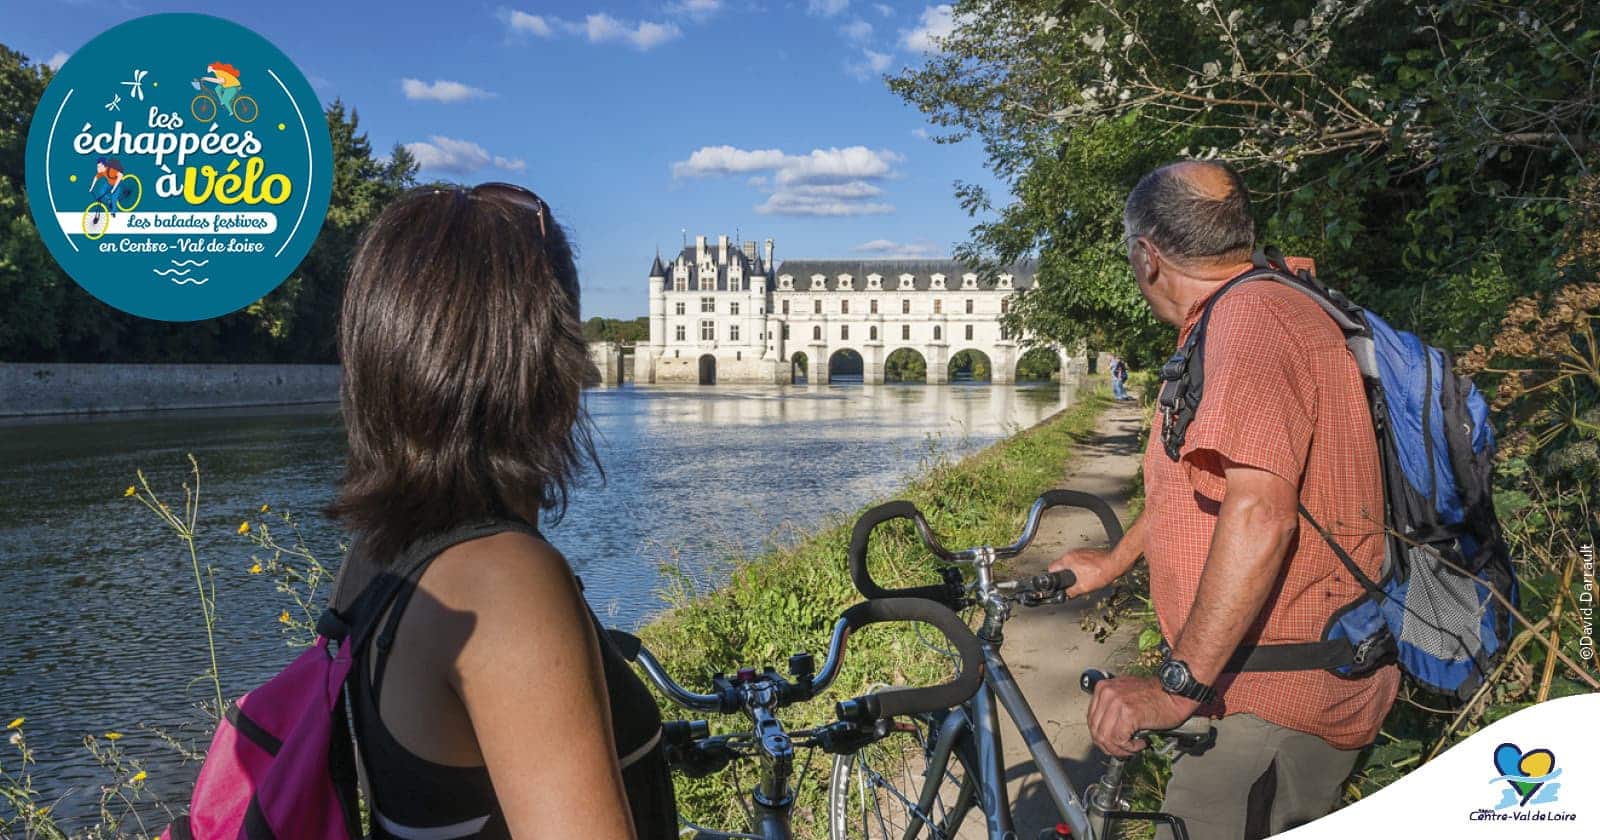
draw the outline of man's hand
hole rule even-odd
[[[1092,739],[1103,752],[1115,757],[1126,758],[1145,748],[1144,741],[1134,741],[1132,736],[1137,730],[1167,729],[1176,727],[1193,715],[1199,707],[1198,702],[1166,693],[1154,677],[1120,677],[1104,680],[1096,685],[1088,715],[1088,723]]]
[[[1099,590],[1113,582],[1125,572],[1127,567],[1119,563],[1110,551],[1099,549],[1074,549],[1066,552],[1047,568],[1051,572],[1070,570],[1076,576],[1076,583],[1065,591],[1069,597],[1076,597]]]

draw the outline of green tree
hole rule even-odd
[[[955,29],[926,64],[889,80],[892,88],[946,130],[944,141],[975,137],[1016,200],[996,209],[988,193],[972,185],[957,186],[964,207],[994,217],[976,226],[962,256],[995,264],[1036,253],[1040,283],[1015,306],[1011,325],[1057,341],[1084,340],[1144,362],[1157,361],[1170,347],[1171,333],[1150,320],[1128,278],[1120,230],[1121,200],[1141,172],[1178,156],[1218,158],[1241,167],[1257,203],[1263,239],[1317,259],[1324,276],[1400,324],[1448,345],[1465,346],[1484,339],[1512,297],[1554,284],[1555,243],[1572,209],[1568,196],[1592,149],[1599,96],[1592,60],[1600,41],[1600,4],[1566,0],[1316,3],[1135,0],[960,1],[954,7]]]
[[[891,353],[886,359],[884,365],[884,374],[887,382],[926,382],[927,378],[926,359],[918,352],[909,348],[901,348]]]

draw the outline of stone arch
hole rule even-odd
[[[988,354],[978,348],[965,348],[952,354],[947,364],[950,382],[964,381],[985,382],[991,381],[993,374],[993,362]]]
[[[790,370],[791,384],[798,384],[807,383],[809,376],[809,360],[805,352],[795,352],[790,358]]]
[[[884,365],[884,378],[886,382],[909,382],[926,383],[928,379],[927,360],[923,353],[913,347],[901,347],[887,355]]]
[[[864,381],[865,367],[865,360],[860,352],[851,348],[846,347],[835,350],[831,353],[827,362],[827,379],[828,383],[839,382],[857,382]]]
[[[1026,350],[1018,358],[1015,371],[1015,382],[1059,380],[1062,367],[1061,355],[1056,347],[1036,346]]]
[[[698,362],[698,381],[700,385],[716,385],[716,375],[717,361],[715,356],[708,353],[700,356]]]

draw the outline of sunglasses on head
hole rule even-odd
[[[449,192],[468,199],[486,198],[505,201],[532,209],[537,213],[541,237],[546,236],[546,216],[547,204],[535,193],[525,187],[503,182],[486,182],[470,188],[458,185],[449,190],[443,189],[434,189],[434,194]]]

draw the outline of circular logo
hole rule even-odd
[[[197,14],[159,14],[135,19],[105,31],[71,57],[48,86],[34,115],[27,143],[26,186],[33,218],[45,244],[69,276],[96,298],[127,313],[158,320],[191,321],[223,315],[249,305],[279,286],[305,256],[323,223],[333,180],[331,143],[321,105],[309,83],[280,50],[248,29],[220,18]]]

